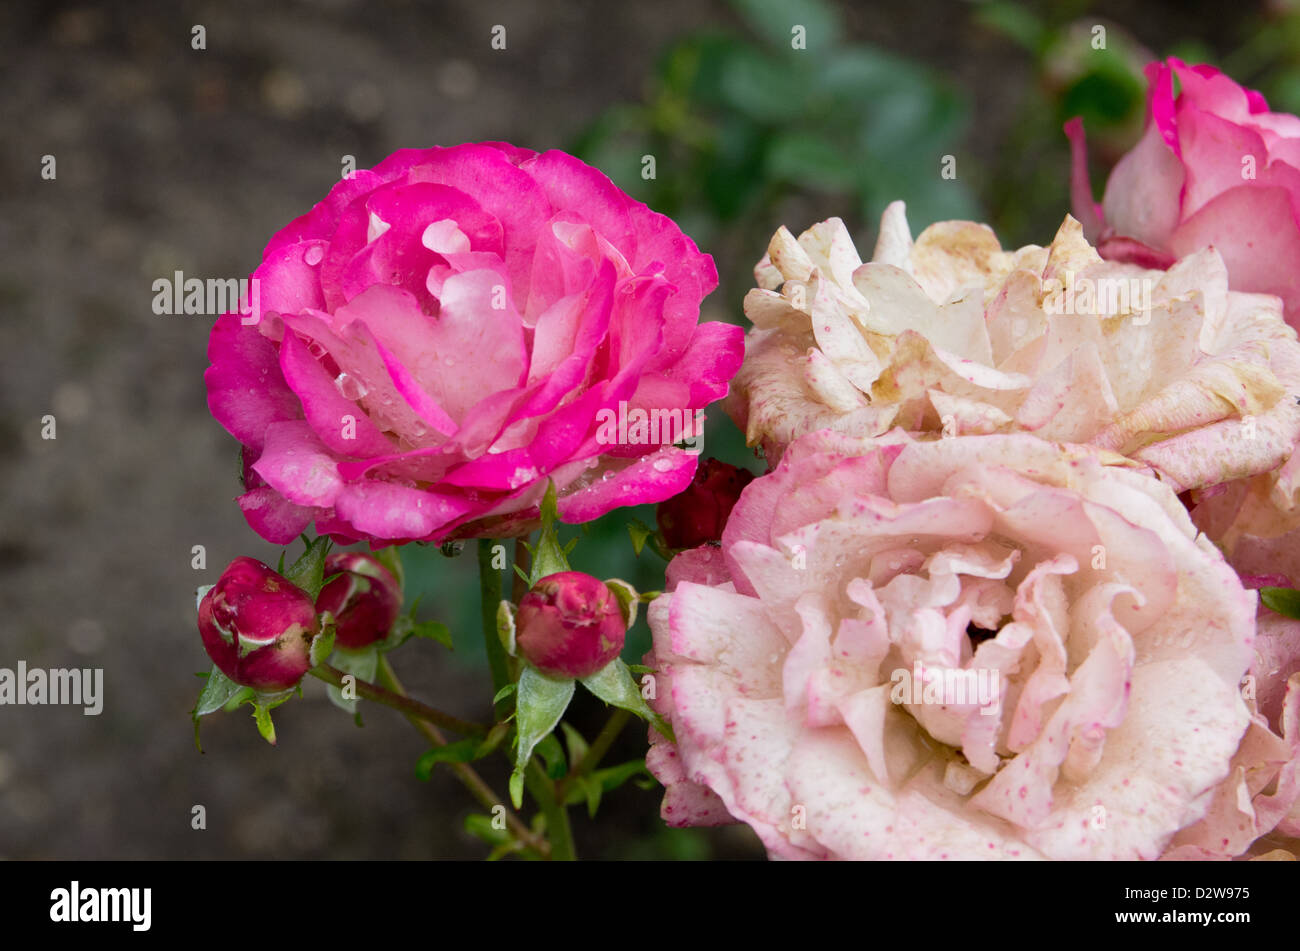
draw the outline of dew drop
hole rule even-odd
[[[368,390],[360,381],[345,372],[338,375],[334,382],[340,394],[346,399],[355,401],[365,396]]]
[[[445,365],[449,367],[453,367],[456,361],[453,357],[448,356],[444,360]]]
[[[672,463],[667,459],[661,458],[654,461],[652,465],[654,470],[662,473],[670,471],[672,468]]]
[[[323,260],[324,250],[320,245],[313,245],[306,250],[304,254],[304,260],[307,265],[312,266],[316,266]]]
[[[308,349],[312,356],[316,358],[319,358],[325,355],[326,351],[323,345],[321,345],[318,341],[312,340],[308,345]]]

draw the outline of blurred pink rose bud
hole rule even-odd
[[[202,597],[198,613],[198,625],[207,653],[220,670],[236,683],[266,691],[284,690],[295,686],[310,667],[310,644],[318,629],[315,606],[308,594],[265,565],[249,557],[239,557],[229,565],[215,586]]]
[[[555,677],[582,678],[597,672],[618,656],[624,644],[626,625],[617,596],[601,581],[585,573],[570,571],[545,576],[521,599],[516,618],[518,651],[541,672]]]
[[[402,602],[401,587],[393,576],[376,558],[363,552],[338,552],[327,557],[324,576],[339,575],[325,585],[315,603],[319,613],[332,612],[336,623],[336,646],[348,649],[359,649],[386,637],[399,614]]]
[[[708,542],[720,540],[727,519],[741,492],[754,478],[753,473],[716,459],[711,458],[701,463],[688,489],[659,505],[656,514],[658,525],[668,546],[677,549],[696,548]]]

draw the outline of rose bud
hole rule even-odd
[[[279,691],[294,687],[310,667],[310,644],[318,629],[316,609],[308,594],[265,565],[247,556],[233,560],[216,584],[202,598],[198,613],[198,625],[207,653],[222,672],[236,683],[265,691]]]
[[[585,573],[569,571],[542,577],[520,601],[516,618],[516,645],[519,652],[541,672],[555,677],[582,678],[595,673],[617,657],[623,647],[627,626],[617,597],[603,582]]]
[[[701,464],[687,489],[658,506],[656,515],[659,528],[668,546],[677,549],[696,548],[708,542],[720,540],[724,526],[741,492],[755,478],[752,473],[717,459],[710,458]]]
[[[321,613],[328,611],[334,615],[336,627],[336,646],[348,649],[359,649],[387,637],[400,612],[402,597],[400,585],[389,571],[374,557],[362,552],[338,552],[326,558],[324,576],[339,575],[326,583],[316,601],[316,610]]]

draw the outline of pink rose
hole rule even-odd
[[[1254,657],[1243,693],[1253,716],[1233,761],[1229,779],[1217,786],[1204,819],[1178,833],[1164,857],[1172,859],[1230,858],[1247,852],[1256,856],[1280,847],[1293,855],[1300,850],[1300,715],[1300,622],[1277,614],[1261,603],[1258,609]],[[1246,588],[1294,586],[1286,576],[1242,576]]]
[[[210,410],[244,447],[247,492],[238,501],[254,530],[271,542],[287,543],[309,523],[340,540],[382,542],[518,534],[530,528],[549,479],[559,490],[559,515],[570,523],[590,520],[617,506],[661,501],[688,486],[697,456],[667,444],[610,445],[600,424],[619,412],[658,411],[684,418],[724,395],[742,356],[741,329],[720,323],[697,324],[701,299],[717,285],[714,264],[669,219],[632,200],[595,169],[558,150],[541,154],[500,143],[401,151],[337,184],[323,202],[273,237],[257,270],[262,318],[226,314],[212,329],[206,378]]]
[[[674,588],[650,608],[658,709],[675,728],[676,745],[654,732],[647,764],[667,786],[662,813],[671,826],[746,821],[776,858],[1158,858],[1179,832],[1205,819],[1214,791],[1230,774],[1252,715],[1239,685],[1254,661],[1255,601],[1210,542],[1199,536],[1172,490],[1147,474],[1101,464],[1095,450],[1021,434],[959,437],[919,442],[898,430],[874,440],[821,431],[792,442],[777,469],[745,489],[723,534],[722,565],[704,549],[686,553],[669,568]]]
[[[1093,201],[1088,178],[1086,150],[1081,120],[1073,119],[1066,127],[1074,153],[1073,194],[1075,213],[1105,258],[1161,268],[1211,244],[1225,259],[1233,289],[1272,294],[1282,298],[1289,322],[1300,322],[1300,142],[1300,117],[1270,112],[1262,94],[1242,87],[1210,65],[1191,66],[1173,58],[1146,66],[1150,89],[1150,120],[1143,138],[1112,170],[1100,207]],[[1174,97],[1175,76],[1181,91]]]

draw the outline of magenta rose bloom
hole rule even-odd
[[[627,626],[618,599],[604,582],[582,572],[568,571],[545,576],[521,599],[516,617],[517,647],[521,655],[540,671],[553,677],[582,678],[597,672],[618,656],[624,644]]]
[[[377,559],[363,552],[336,552],[326,559],[324,577],[337,576],[324,585],[315,604],[320,613],[329,612],[335,617],[336,646],[348,649],[360,649],[387,637],[400,612],[402,601],[401,587],[393,576]]]
[[[1104,258],[1161,268],[1206,246],[1214,246],[1225,259],[1233,290],[1273,294],[1282,298],[1290,324],[1300,320],[1300,117],[1270,111],[1262,94],[1242,87],[1210,65],[1190,66],[1173,57],[1145,67],[1150,86],[1150,111],[1147,129],[1137,146],[1121,159],[1110,175],[1101,206],[1092,201],[1082,123],[1076,118],[1065,126],[1074,150],[1073,194],[1075,214]],[[1174,78],[1181,88],[1175,97]]]
[[[309,595],[267,566],[247,556],[235,559],[199,603],[198,626],[206,651],[218,668],[234,682],[268,692],[293,688],[310,668],[310,644],[318,630],[316,609]]]
[[[502,142],[400,152],[336,184],[324,201],[273,237],[256,272],[260,313],[223,315],[212,329],[207,401],[215,418],[243,444],[247,477],[239,503],[254,530],[272,542],[287,543],[310,523],[339,540],[379,543],[520,534],[531,528],[549,479],[557,485],[561,519],[587,522],[617,506],[661,501],[686,488],[696,468],[696,456],[671,445],[608,443],[613,413],[691,413],[724,396],[743,355],[742,330],[724,323],[698,323],[700,300],[716,286],[715,266],[671,220],[632,200],[599,171],[562,152],[534,153]]]

